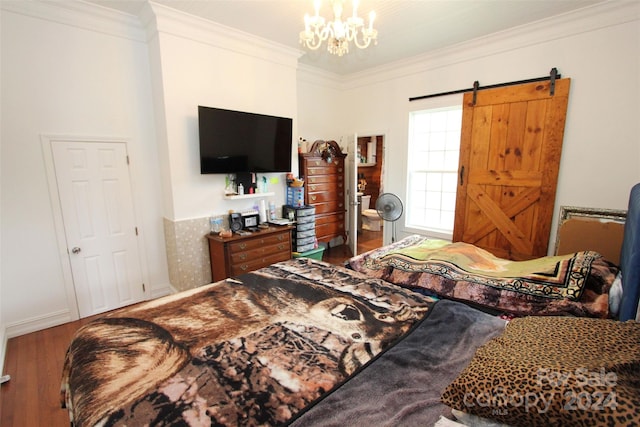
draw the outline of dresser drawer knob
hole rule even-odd
[[[245,243],[242,243],[238,246],[242,249],[245,249],[246,248],[246,244]]]
[[[316,201],[317,197],[314,195],[315,196],[311,196],[311,200],[314,201]]]
[[[240,267],[242,269],[240,270],[246,271],[248,269],[248,265],[245,264]]]
[[[245,260],[247,258],[247,254],[245,253],[244,253],[240,255],[240,259],[243,260]]]

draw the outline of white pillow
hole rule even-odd
[[[623,292],[622,283],[622,274],[619,270],[609,292],[609,309],[611,317],[617,317],[619,312]]]

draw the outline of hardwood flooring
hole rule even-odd
[[[66,350],[74,333],[79,327],[92,320],[95,316],[9,339],[6,351],[4,373],[11,375],[11,380],[0,387],[0,425],[8,427],[13,426],[29,427],[44,426],[69,426],[69,420],[66,410],[61,409],[59,400],[60,392],[60,381]]]
[[[59,400],[60,392],[60,382],[65,353],[73,335],[77,329],[97,316],[95,316],[9,339],[7,347],[3,374],[10,374],[11,380],[0,387],[0,427],[34,427],[45,426],[50,427],[69,426],[69,420],[66,409],[61,409]],[[336,265],[343,265],[346,260],[352,256],[350,249],[345,245],[330,248],[324,251],[323,260]],[[363,230],[359,237],[358,253],[380,246],[382,243],[382,232],[374,232]]]

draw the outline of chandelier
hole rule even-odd
[[[375,17],[375,12],[371,11],[369,15],[369,26],[365,27],[363,19],[357,15],[358,0],[353,0],[353,15],[342,21],[343,5],[342,0],[332,0],[334,19],[325,24],[325,19],[319,15],[321,0],[314,0],[315,12],[315,16],[311,16],[305,15],[304,19],[305,23],[305,30],[300,32],[300,43],[313,50],[318,49],[323,41],[327,40],[327,48],[330,53],[341,56],[349,52],[349,43],[353,42],[358,48],[363,49],[368,47],[372,41],[377,44],[377,30],[373,29],[373,24]]]

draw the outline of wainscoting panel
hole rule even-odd
[[[178,291],[182,291],[210,283],[212,279],[208,245],[205,235],[209,232],[209,218],[203,218],[175,221],[165,218],[163,219],[170,284]]]

